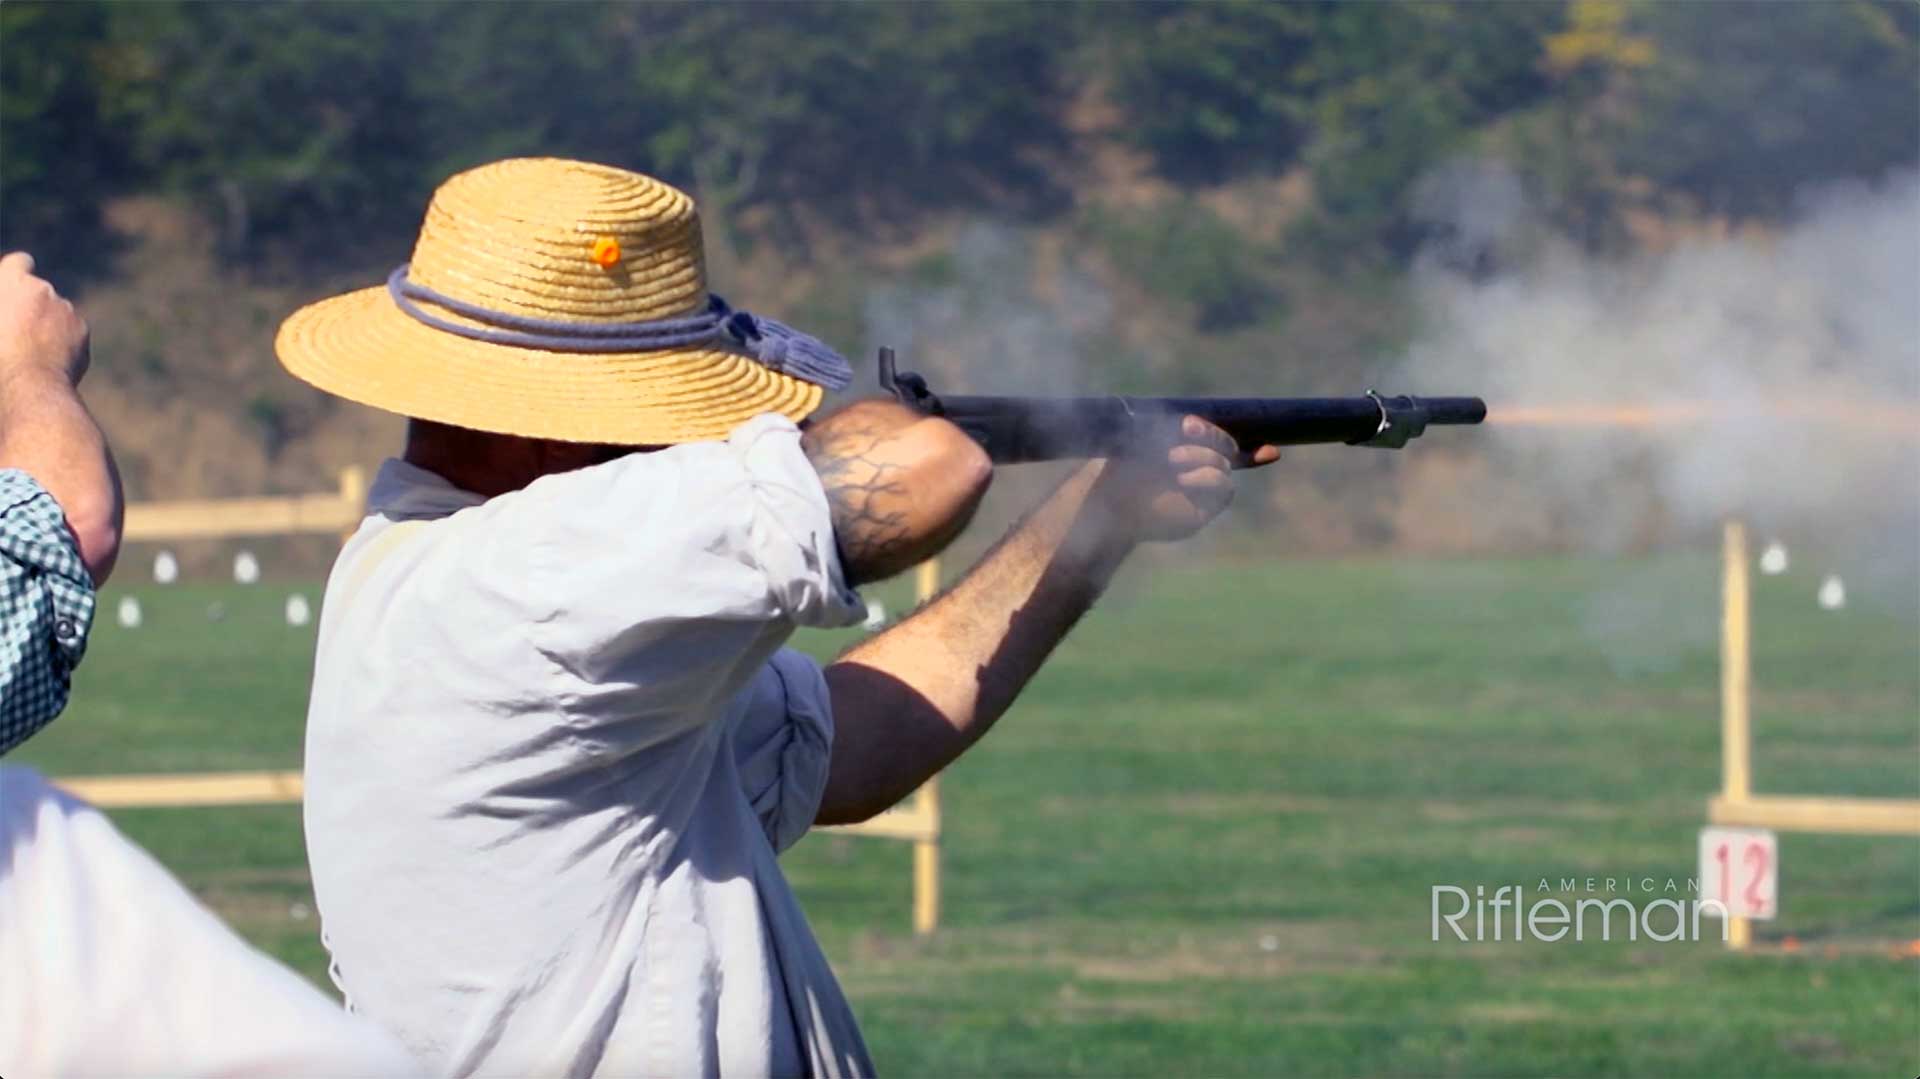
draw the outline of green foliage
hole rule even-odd
[[[1153,294],[1187,306],[1197,329],[1218,334],[1269,319],[1280,313],[1280,297],[1267,276],[1261,247],[1203,205],[1188,200],[1142,212],[1091,211],[1083,230],[1102,247],[1127,279],[1137,282]]]
[[[420,20],[430,9],[408,5],[312,3],[244,4],[217,2],[117,4],[107,6],[105,43],[99,50],[100,122],[126,131],[133,163],[144,181],[191,194],[216,210],[229,245],[236,248],[254,236],[336,229],[379,222],[418,187],[413,167],[426,117],[408,104],[407,80]]]
[[[0,240],[6,247],[32,247],[58,259],[59,265],[70,267],[91,263],[89,244],[96,241],[98,201],[111,189],[121,154],[118,133],[97,122],[98,102],[88,66],[89,50],[101,35],[106,10],[91,5],[12,2],[0,5],[0,194]]]
[[[1061,97],[1055,34],[1066,22],[1065,10],[1045,6],[969,5],[724,4],[642,9],[659,44],[646,58],[646,84],[666,120],[645,142],[651,164],[668,174],[689,176],[728,201],[762,200],[831,217],[929,204],[996,188],[1044,202],[1052,183],[1029,157],[1062,139],[1055,114]]]
[[[1603,220],[1620,185],[1642,181],[1718,212],[1779,215],[1806,182],[1872,174],[1913,159],[1920,120],[1920,6],[1876,0],[1786,4],[1686,4],[1623,0],[1033,4],[643,3],[237,2],[11,0],[0,12],[0,233],[80,247],[103,199],[122,192],[172,191],[191,196],[223,223],[230,255],[297,240],[337,246],[406,230],[435,184],[462,167],[513,154],[575,155],[643,169],[694,188],[718,214],[757,207],[757,238],[799,240],[815,222],[862,230],[954,205],[1033,217],[1069,209],[1076,168],[1098,140],[1117,138],[1145,151],[1159,173],[1183,185],[1310,169],[1315,200],[1298,236],[1324,253],[1390,263],[1421,239],[1408,225],[1407,197],[1418,178],[1462,152],[1502,151],[1580,219]],[[1240,306],[1230,265],[1196,272],[1212,316]]]
[[[1739,216],[1776,216],[1791,209],[1797,192],[1808,183],[1874,175],[1914,160],[1916,132],[1920,132],[1920,7],[1911,2],[1836,1],[1819,3],[1642,4],[1634,9],[1634,26],[1653,37],[1658,62],[1619,73],[1623,104],[1603,130],[1622,172],[1649,178],[1660,188],[1689,194],[1710,211]]]
[[[643,146],[669,117],[658,92],[648,94],[645,82],[654,65],[645,44],[654,39],[643,24],[644,8],[594,2],[556,6],[530,3],[436,4],[424,12],[408,69],[409,107],[422,113],[416,184],[421,198],[444,177],[487,161],[514,156],[569,156],[635,167],[647,165]]]
[[[1069,9],[944,6],[355,3],[169,3],[6,5],[8,194],[84,209],[101,194],[92,184],[63,188],[45,178],[80,165],[120,169],[118,188],[183,191],[223,221],[230,251],[257,237],[323,237],[416,217],[431,187],[461,167],[516,154],[574,155],[640,168],[698,188],[727,207],[762,201],[782,210],[852,218],[960,197],[1008,197],[1041,206],[1057,193],[1036,155],[1064,139],[1055,116],[1062,98],[1057,42]],[[92,149],[108,134],[126,144],[125,162]]]
[[[1405,232],[1406,197],[1420,176],[1463,149],[1480,125],[1536,101],[1548,85],[1537,69],[1543,36],[1559,24],[1556,4],[1398,3],[1337,5],[1322,21],[1316,41],[1315,141],[1308,152],[1323,218],[1315,223],[1322,241],[1366,247],[1384,234],[1394,252],[1403,254],[1414,238]]]
[[[1561,24],[1559,3],[1398,2],[1394,3],[1249,3],[1156,5],[1107,28],[1115,44],[1115,95],[1133,119],[1133,139],[1153,152],[1159,171],[1181,180],[1216,180],[1307,165],[1314,171],[1320,214],[1308,233],[1327,250],[1353,246],[1366,251],[1404,222],[1404,198],[1417,177],[1460,149],[1480,124],[1526,106],[1549,88],[1538,67],[1543,37]]]
[[[1313,5],[1237,0],[1232,3],[1143,5],[1121,10],[1133,13],[1107,28],[1116,41],[1112,66],[1115,97],[1129,115],[1131,140],[1151,151],[1162,173],[1187,180],[1220,180],[1237,173],[1286,165],[1293,160],[1310,132],[1313,33],[1323,16]]]

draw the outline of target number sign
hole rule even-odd
[[[1723,904],[1731,916],[1759,920],[1771,920],[1778,914],[1778,851],[1775,833],[1764,829],[1709,827],[1701,830],[1699,842],[1699,901],[1716,901]]]

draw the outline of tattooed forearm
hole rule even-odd
[[[855,585],[892,576],[939,552],[965,524],[991,476],[990,466],[975,445],[944,421],[931,421],[891,402],[869,401],[857,403],[807,428],[802,445],[822,480],[845,572]]]

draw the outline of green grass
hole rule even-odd
[[[1717,942],[1437,943],[1429,939],[1429,888],[1584,878],[1691,878],[1705,798],[1718,786],[1715,566],[1706,559],[1282,563],[1136,573],[1072,639],[994,735],[948,773],[943,930],[926,941],[907,932],[908,852],[903,844],[820,834],[783,860],[855,1004],[882,1069],[890,1074],[1895,1075],[1920,1069],[1920,964],[1891,954],[1920,935],[1920,843],[1913,839],[1782,835],[1782,919],[1758,927],[1762,942],[1796,937],[1798,951],[1727,955]],[[98,628],[71,712],[18,756],[56,774],[290,766],[297,763],[312,632],[279,624],[284,589],[142,588],[148,626]],[[1756,787],[1769,793],[1920,797],[1920,632],[1911,618],[1860,605],[1836,614],[1815,609],[1810,579],[1756,580]],[[255,941],[323,981],[295,808],[126,811],[119,821]],[[827,656],[846,638],[815,634],[801,643]]]

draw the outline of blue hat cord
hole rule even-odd
[[[741,352],[769,369],[830,389],[840,390],[850,383],[853,374],[848,359],[820,340],[777,321],[732,308],[718,295],[710,294],[708,309],[696,314],[624,323],[587,323],[545,319],[496,311],[452,297],[408,280],[409,264],[400,264],[387,279],[387,291],[401,311],[427,326],[466,338],[499,345],[564,352],[598,353],[637,352],[715,345]],[[456,322],[425,311],[416,301],[423,301],[481,323],[479,327]]]

